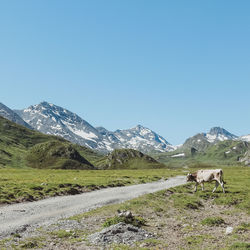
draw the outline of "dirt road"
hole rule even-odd
[[[151,193],[164,189],[184,184],[186,183],[185,176],[177,176],[164,181],[160,181],[156,182],[122,187],[108,188],[91,192],[70,196],[63,196],[50,198],[34,202],[9,205],[0,207],[0,239],[15,233],[26,231],[32,231],[38,227],[54,223],[60,219],[65,218],[99,207],[109,204],[119,203],[127,200],[132,199],[144,194]]]

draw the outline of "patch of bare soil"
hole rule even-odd
[[[242,212],[237,212],[231,207],[220,206],[212,204],[212,201],[205,201],[200,209],[188,209],[183,212],[172,208],[165,214],[156,213],[156,214],[150,213],[151,219],[149,222],[147,229],[157,235],[159,240],[166,243],[169,249],[219,249],[228,246],[228,242],[234,242],[235,237],[238,241],[243,241],[250,238],[250,232],[240,232],[227,235],[226,230],[227,227],[233,227],[234,231],[243,223],[250,223],[250,219],[248,215]],[[219,217],[223,219],[224,223],[214,226],[202,225],[202,221],[206,218],[216,218]],[[143,247],[147,247],[144,243]],[[148,247],[151,247],[149,243]]]

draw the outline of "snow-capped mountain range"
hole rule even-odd
[[[94,127],[77,115],[61,107],[43,101],[41,104],[34,105],[22,110],[14,110],[21,118],[33,128],[43,133],[60,136],[74,143],[77,143],[84,146],[104,152],[109,152],[117,148],[129,148],[136,149],[145,153],[154,151],[163,152],[174,150],[175,148],[162,137],[151,130],[140,125],[136,126],[135,128],[124,130],[109,131],[102,127]]]
[[[130,148],[138,150],[144,153],[155,152],[168,152],[183,147],[193,147],[201,151],[210,145],[219,141],[230,140],[235,140],[250,141],[250,135],[247,135],[239,137],[232,134],[223,128],[217,127],[212,128],[208,133],[200,133],[187,139],[183,145],[173,146],[161,136],[151,130],[140,125],[130,129],[110,131],[102,127],[94,127],[76,114],[66,109],[47,102],[41,102],[40,104],[34,105],[22,110],[11,110],[0,102],[0,115],[14,122],[29,128],[37,130],[43,133],[60,136],[72,142],[106,153],[118,148]]]
[[[108,131],[102,127],[98,127],[97,130],[114,145],[116,145],[116,148],[129,148],[136,149],[142,152],[154,152],[152,151],[166,152],[174,150],[175,148],[161,136],[149,129],[142,126],[142,125],[138,125],[135,127],[130,129],[122,130],[117,130],[113,132]]]

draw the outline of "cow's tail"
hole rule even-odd
[[[223,184],[227,184],[226,183],[223,178],[223,172],[224,171],[220,170],[221,180],[223,183]]]

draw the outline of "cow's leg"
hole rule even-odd
[[[224,192],[225,194],[224,183],[223,181],[220,181],[220,184],[223,190],[223,194]]]
[[[196,181],[195,186],[194,192],[196,192],[197,191],[197,187],[198,183]]]
[[[216,181],[215,186],[212,192],[213,194],[217,188],[219,184],[218,181]]]
[[[221,173],[220,180],[220,184],[223,190],[223,193],[225,193],[224,185],[223,176]]]
[[[202,191],[204,191],[204,182],[201,183]]]

